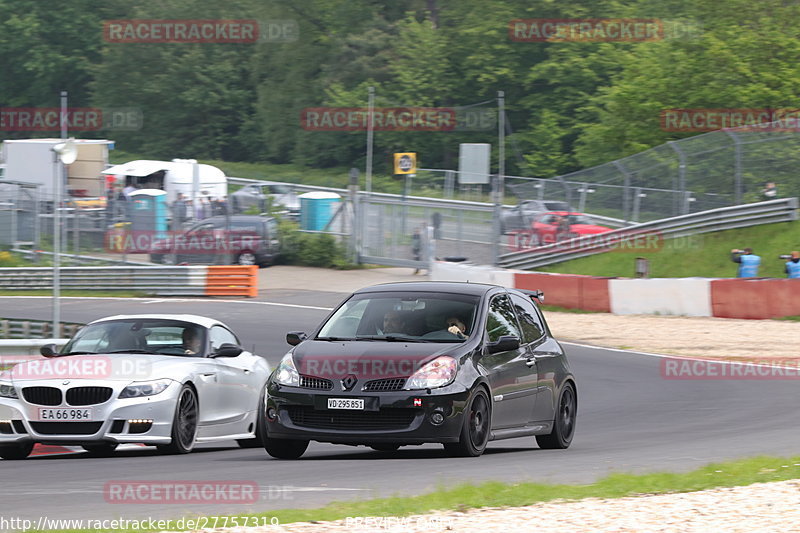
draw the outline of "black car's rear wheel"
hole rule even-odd
[[[277,439],[266,437],[264,445],[265,449],[270,456],[280,459],[297,459],[303,455],[309,444],[309,440],[287,439]]]
[[[34,446],[34,443],[27,443],[23,444],[9,444],[0,446],[0,458],[7,460],[19,460],[27,458],[30,454]]]
[[[236,264],[245,266],[256,265],[256,257],[254,253],[250,251],[243,251],[237,255],[236,260]]]
[[[574,386],[570,383],[566,383],[562,389],[554,419],[553,428],[550,434],[546,435],[540,435],[536,437],[537,442],[540,448],[547,449],[565,449],[570,446],[574,433],[576,420],[577,406],[577,401]]]
[[[84,445],[81,447],[86,451],[92,456],[97,457],[107,457],[113,455],[118,445],[117,443],[102,443],[98,444]]]
[[[491,424],[491,413],[488,398],[483,389],[478,389],[472,397],[463,415],[463,423],[459,442],[444,444],[444,448],[450,455],[464,457],[477,457],[483,453],[488,443]]]
[[[191,452],[196,438],[199,409],[196,392],[188,385],[184,385],[178,397],[171,433],[172,440],[170,444],[166,445],[159,445],[158,449],[164,453],[177,454],[183,454]]]

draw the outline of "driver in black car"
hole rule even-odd
[[[383,321],[383,327],[381,333],[384,334],[404,334],[405,332],[406,323],[404,315],[399,311],[395,310],[391,310],[385,313]]]

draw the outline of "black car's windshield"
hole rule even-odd
[[[474,323],[478,300],[477,296],[435,292],[379,293],[356,294],[341,306],[320,329],[317,340],[335,340],[405,342],[462,342],[469,337]]]
[[[132,318],[99,322],[85,326],[61,350],[61,355],[72,355],[98,353],[109,354],[119,354],[128,353],[191,356],[204,356],[206,352],[206,333],[204,328],[193,323],[173,320]]]

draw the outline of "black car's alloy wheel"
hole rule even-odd
[[[240,253],[237,257],[236,262],[239,265],[248,266],[256,264],[256,255],[249,251],[245,251]]]
[[[23,444],[16,444],[0,445],[0,458],[7,460],[19,460],[27,458],[30,454],[34,446],[34,443],[27,443]]]
[[[574,433],[576,420],[577,408],[577,401],[574,386],[567,382],[562,389],[554,419],[553,428],[550,434],[546,435],[540,435],[536,437],[537,442],[540,448],[547,449],[565,449],[570,446]]]
[[[107,457],[113,455],[118,445],[117,443],[102,443],[98,444],[84,445],[81,447],[88,452],[90,456],[99,457]]]
[[[170,444],[158,446],[158,449],[166,453],[179,454],[189,453],[192,449],[194,445],[197,431],[198,417],[198,405],[197,396],[194,390],[188,385],[184,385],[179,395],[177,403],[171,431],[172,440]]]
[[[268,454],[273,457],[279,459],[297,459],[303,455],[309,444],[309,440],[285,439],[277,439],[266,437],[264,447]]]
[[[483,453],[488,443],[491,424],[491,415],[488,398],[483,389],[478,389],[472,397],[463,415],[463,424],[459,442],[444,444],[445,449],[450,455],[465,457],[477,457]]]

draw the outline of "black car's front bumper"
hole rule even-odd
[[[267,435],[272,438],[312,440],[339,444],[364,445],[387,443],[399,444],[448,443],[458,442],[463,424],[463,414],[470,392],[463,388],[453,385],[429,392],[425,390],[371,393],[310,390],[271,383],[268,389],[266,412],[273,415],[266,418]],[[365,400],[365,410],[327,409],[328,398],[356,398]],[[441,415],[442,423],[436,424],[436,413]]]

